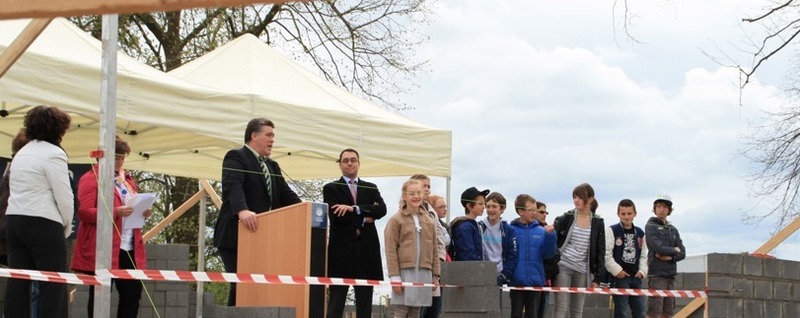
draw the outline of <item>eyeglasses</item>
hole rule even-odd
[[[534,212],[538,211],[534,208],[535,209],[521,209],[522,211],[527,212]]]
[[[353,163],[354,164],[359,162],[358,158],[343,158],[345,159],[341,159],[340,162],[345,164],[349,163]]]
[[[546,211],[539,211],[539,213],[546,215],[547,215],[550,213]]]

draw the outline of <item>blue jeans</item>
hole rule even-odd
[[[641,318],[645,317],[645,296],[633,296],[613,295],[614,308],[614,318]],[[642,289],[642,280],[635,277],[628,277],[620,279],[613,277],[611,279],[611,288],[619,288]]]

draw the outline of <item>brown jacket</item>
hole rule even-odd
[[[410,211],[404,208],[393,215],[386,226],[385,231],[385,246],[388,271],[389,276],[400,276],[400,269],[407,268],[414,268],[417,254],[416,245],[416,227],[411,213],[416,213],[421,229],[421,235],[420,268],[430,269],[434,275],[440,276],[440,263],[438,255],[438,251],[435,225],[428,215],[426,210],[422,208],[415,212]]]

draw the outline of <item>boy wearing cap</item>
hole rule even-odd
[[[621,288],[642,289],[642,279],[647,276],[648,269],[647,264],[647,258],[648,250],[645,244],[644,231],[639,227],[634,225],[633,221],[637,213],[635,205],[631,199],[622,199],[618,204],[617,212],[620,222],[605,228],[606,245],[605,266],[610,276],[611,288]],[[621,318],[627,317],[640,318],[645,317],[645,305],[643,296],[613,295],[614,309],[614,317]]]
[[[476,219],[483,214],[485,205],[485,197],[490,193],[489,189],[481,191],[474,187],[470,187],[463,192],[461,196],[461,203],[465,210],[465,216],[457,217],[451,222],[452,240],[453,244],[452,255],[454,261],[484,261],[481,230],[477,223]]]
[[[649,289],[666,290],[675,290],[674,280],[677,274],[677,262],[685,258],[686,252],[678,231],[667,219],[673,210],[671,197],[666,194],[658,195],[653,204],[653,210],[656,216],[650,218],[646,225],[645,235],[648,251],[649,280],[648,285]],[[672,317],[675,307],[674,298],[668,297],[652,297],[648,299],[647,317]]]

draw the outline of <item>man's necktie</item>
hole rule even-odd
[[[352,179],[350,180],[349,181],[349,187],[354,204],[356,204],[357,203],[356,198],[356,186],[357,188],[356,181]]]
[[[266,184],[267,192],[269,196],[270,200],[271,203],[272,201],[272,193],[271,174],[268,166],[266,162],[266,158],[262,157],[260,160],[261,166],[264,173]]]

